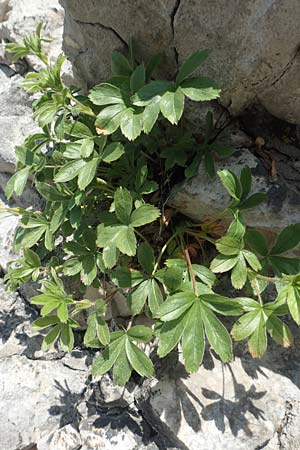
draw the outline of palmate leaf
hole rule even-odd
[[[132,227],[139,227],[145,225],[154,221],[160,216],[160,211],[155,207],[151,205],[145,204],[144,204],[133,211],[130,218],[130,223]]]
[[[228,361],[232,356],[232,349],[230,337],[226,329],[215,315],[214,310],[218,305],[213,303],[215,297],[220,300],[221,297],[214,295],[205,295],[197,297],[192,291],[186,291],[169,296],[167,300],[162,304],[158,310],[156,315],[164,322],[159,332],[159,339],[158,356],[163,357],[176,347],[176,346],[182,338],[183,356],[187,370],[196,371],[201,363],[203,356],[205,342],[204,337],[204,332],[211,346],[224,362]],[[238,314],[241,310],[240,306],[237,302],[235,310],[233,303],[230,303],[231,312]],[[222,296],[222,301],[227,302],[233,302]],[[218,312],[223,313],[222,308]],[[224,308],[225,313],[226,315],[226,308]]]
[[[91,183],[95,176],[97,171],[97,169],[99,162],[99,158],[94,158],[89,161],[80,169],[78,177],[78,186],[81,191],[84,191],[89,184]]]
[[[136,111],[132,108],[126,108],[122,114],[120,125],[121,130],[124,136],[130,141],[135,140],[141,133],[143,129],[143,112]]]
[[[283,230],[282,230],[278,237],[276,242],[270,252],[271,255],[276,255],[281,254],[295,247],[299,244],[300,240],[300,224],[293,224],[288,226]]]
[[[157,80],[156,81],[152,81],[143,87],[134,95],[131,98],[132,103],[137,106],[145,106],[160,98],[164,93],[175,88],[173,82]]]
[[[25,188],[29,175],[31,171],[31,167],[27,166],[20,170],[15,173],[9,180],[6,186],[5,190],[5,194],[8,199],[10,199],[13,193],[15,192],[18,196],[22,194]]]
[[[152,248],[150,244],[144,242],[139,245],[137,254],[139,262],[146,273],[150,275],[152,272],[154,268],[155,259],[154,258],[154,253]]]
[[[286,347],[290,346],[293,340],[289,328],[277,317],[282,314],[281,310],[280,301],[271,302],[263,305],[251,299],[241,299],[241,302],[247,312],[241,317],[240,317],[231,330],[231,334],[234,339],[238,341],[249,338],[248,345],[251,355],[255,358],[261,358],[267,350],[267,332],[278,343]]]
[[[117,51],[112,52],[111,64],[112,74],[116,76],[124,76],[126,77],[130,75],[132,71],[132,68],[128,60],[124,55]]]
[[[244,233],[245,229],[243,225],[239,223],[236,219],[230,226],[226,235],[216,241],[216,246],[220,253],[211,263],[210,268],[214,273],[222,273],[232,269],[231,280],[233,287],[240,290],[246,283],[248,274],[247,263],[253,271],[257,272],[260,271],[262,267],[258,259],[255,254],[248,250],[244,249],[244,241],[240,233]]]
[[[93,346],[96,339],[104,346],[109,344],[110,340],[110,336],[109,329],[106,323],[99,313],[96,311],[89,314],[88,321],[88,326],[84,338],[84,343],[87,347]]]
[[[204,77],[195,77],[193,78],[189,78],[183,81],[180,86],[184,94],[192,100],[197,101],[206,101],[215,99],[219,97],[221,90],[219,89],[214,81],[208,78]]]
[[[204,329],[202,321],[201,310],[199,302],[195,302],[188,314],[186,326],[185,326],[182,339],[182,345],[184,357],[184,361],[187,371],[192,372],[196,372],[201,364],[203,358],[205,346],[205,340]]]
[[[182,116],[184,107],[184,94],[179,86],[174,92],[169,91],[164,94],[161,98],[160,103],[160,109],[163,116],[172,124],[177,124]]]
[[[60,343],[64,351],[71,352],[74,346],[74,339],[73,328],[78,328],[78,323],[72,319],[68,319],[65,323],[60,322],[59,316],[54,315],[50,315],[38,319],[33,322],[33,328],[37,330],[41,330],[47,328],[52,325],[54,326],[47,334],[44,338],[42,345],[42,350],[47,351],[53,346],[56,341],[60,338]]]
[[[92,89],[89,95],[90,100],[96,105],[103,106],[105,105],[124,104],[123,94],[121,90],[118,86],[113,85],[109,83],[101,83]]]
[[[120,187],[116,191],[114,197],[115,213],[120,222],[126,225],[129,225],[130,221],[130,217],[133,205],[133,202],[132,197],[129,191],[125,188]]]
[[[134,370],[141,376],[151,377],[154,373],[153,365],[149,357],[132,342],[147,342],[151,339],[152,335],[151,329],[143,326],[136,326],[127,331],[115,332],[111,334],[111,341],[108,347],[95,359],[92,370],[94,376],[102,375],[108,371],[113,367],[113,376],[116,383],[123,386],[128,380],[131,374],[132,370]]]
[[[120,126],[122,117],[124,112],[127,108],[123,102],[119,104],[115,104],[107,107],[102,110],[98,115],[95,122],[97,129],[98,134],[109,135],[115,132]]]
[[[130,79],[130,85],[131,91],[133,94],[135,93],[144,86],[145,82],[145,69],[144,64],[140,64],[142,65],[137,66],[133,72],[132,73]]]
[[[296,277],[293,281],[285,286],[278,294],[277,301],[286,301],[290,312],[293,319],[299,326],[300,322],[300,285],[299,281]]]
[[[128,296],[128,301],[130,309],[133,315],[139,314],[142,310],[147,302],[150,310],[154,315],[162,303],[163,299],[162,294],[159,285],[155,279],[148,279],[141,282]]]
[[[110,247],[113,253],[113,246],[117,247],[121,252],[129,256],[134,256],[136,253],[136,245],[137,245],[134,228],[142,226],[156,220],[160,213],[158,209],[154,206],[145,204],[139,207],[132,212],[133,200],[129,191],[125,188],[118,188],[115,193],[114,197],[115,217],[112,213],[109,218],[110,225],[106,226],[102,223],[97,229],[98,236],[97,245],[104,248],[104,254],[107,250],[105,248]]]

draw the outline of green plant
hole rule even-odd
[[[196,52],[181,66],[174,81],[152,80],[155,58],[148,64],[137,64],[131,50],[129,59],[115,51],[112,57],[112,79],[94,87],[87,97],[63,84],[60,74],[64,57],[60,56],[53,65],[42,51],[41,26],[36,34],[24,39],[24,45],[10,44],[6,47],[18,58],[33,54],[41,59],[46,67],[38,72],[28,74],[22,85],[28,92],[41,93],[33,105],[34,115],[42,131],[27,137],[24,143],[16,149],[18,165],[6,188],[7,197],[22,194],[29,176],[44,201],[42,211],[18,208],[6,209],[20,218],[15,240],[16,250],[23,250],[23,257],[11,264],[5,279],[12,290],[30,280],[39,281],[42,293],[32,298],[32,303],[41,306],[41,317],[32,324],[37,330],[48,329],[42,345],[45,351],[58,340],[65,351],[71,351],[74,345],[74,330],[79,327],[78,316],[83,310],[87,316],[84,346],[103,349],[93,364],[93,375],[102,374],[112,369],[115,382],[122,385],[127,382],[133,370],[142,376],[152,376],[154,370],[150,357],[144,352],[145,344],[157,337],[159,357],[164,357],[181,343],[185,365],[188,371],[196,371],[201,363],[206,341],[225,363],[233,357],[231,336],[219,317],[226,316],[239,316],[230,333],[235,340],[248,339],[251,355],[261,357],[267,348],[267,333],[277,342],[285,346],[291,345],[293,339],[289,328],[280,318],[289,312],[296,323],[300,324],[300,289],[299,260],[283,255],[300,243],[300,225],[291,225],[280,233],[275,244],[270,249],[265,235],[246,226],[243,211],[255,207],[265,200],[265,193],[251,193],[251,171],[243,167],[240,177],[225,169],[217,174],[232,199],[226,210],[232,214],[232,220],[225,234],[220,237],[216,224],[194,225],[165,209],[165,192],[172,181],[175,166],[189,177],[196,172],[202,159],[210,176],[215,176],[213,153],[226,158],[233,151],[220,147],[213,141],[213,117],[208,113],[205,135],[201,144],[182,127],[174,128],[181,118],[184,110],[185,96],[197,102],[218,98],[220,91],[211,79],[191,76],[208,56],[208,51]],[[111,333],[105,319],[105,312],[117,290],[126,294],[132,316],[126,327],[117,321],[119,330]],[[229,272],[234,289],[248,288],[249,297],[228,298],[217,293],[218,273]],[[94,301],[85,298],[86,286],[105,289],[106,280],[114,282],[115,290]],[[263,300],[263,293],[269,283],[274,283],[278,292],[273,301]],[[153,326],[135,325],[135,318],[143,313],[152,320]],[[214,246],[219,254],[212,259],[209,267],[203,263],[200,250],[207,254],[214,251]],[[71,295],[63,285],[70,279],[77,284],[77,295]]]

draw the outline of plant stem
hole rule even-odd
[[[141,239],[149,245],[150,245],[150,244],[146,237],[135,228],[134,231]]]
[[[176,231],[167,241],[162,248],[156,262],[153,270],[152,275],[154,275],[160,263],[162,257],[167,248],[170,243],[176,236],[182,232],[182,230],[178,231]]]
[[[191,277],[193,287],[195,295],[198,296],[198,293],[196,281],[194,273],[191,262],[189,253],[188,248],[185,248],[184,252],[185,256],[187,262]]]
[[[259,274],[256,274],[256,278],[260,278],[259,279],[273,283],[277,283],[278,282],[282,283],[283,282],[287,282],[289,281],[285,281],[280,278],[274,277],[270,277]]]
[[[72,100],[79,105],[82,109],[82,111],[81,112],[85,114],[94,118],[96,117],[96,114],[88,107],[82,103],[75,97],[73,96],[71,92],[70,91],[67,95],[68,98]]]
[[[127,330],[129,330],[131,327],[133,322],[134,316],[132,315],[127,326]]]
[[[256,292],[256,294],[259,300],[261,306],[263,305],[263,301],[261,296],[259,287],[257,279],[254,279],[253,284],[253,286]]]

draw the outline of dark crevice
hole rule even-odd
[[[295,53],[290,60],[286,65],[279,75],[271,84],[271,86],[273,86],[281,80],[289,69],[292,67],[296,59],[300,52],[300,45],[299,45]]]
[[[128,48],[128,44],[118,32],[113,28],[102,24],[98,22],[95,23],[91,22],[87,22],[81,21],[77,19],[74,19],[75,22],[82,25],[87,25],[96,26],[101,28],[104,30],[112,32],[120,41],[126,48]]]
[[[178,68],[178,65],[179,61],[178,52],[176,48],[175,41],[175,18],[181,3],[181,0],[176,0],[175,3],[175,4],[171,13],[171,26],[173,38],[174,46],[173,46],[176,64]]]
[[[63,366],[71,370],[76,371],[87,372],[87,369],[82,369],[74,367],[70,365],[63,360],[62,361]]]

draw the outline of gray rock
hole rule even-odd
[[[82,442],[80,435],[76,429],[70,425],[67,425],[59,429],[54,432],[45,439],[45,442],[41,441],[39,444],[38,450],[80,450]]]
[[[239,175],[242,168],[246,165],[250,167],[253,177],[253,192],[267,192],[267,202],[253,209],[245,210],[244,213],[248,225],[268,230],[271,232],[278,231],[290,224],[300,222],[299,193],[296,188],[292,189],[291,185],[286,183],[283,179],[272,180],[268,175],[266,170],[259,159],[254,156],[248,149],[243,149],[229,159],[216,162],[216,170],[227,169],[232,170],[235,174]],[[223,214],[224,209],[229,203],[230,197],[220,181],[219,177],[212,179],[208,176],[204,168],[203,164],[201,164],[198,174],[193,178],[174,188],[171,193],[168,204],[197,222],[209,222],[221,218],[226,225],[231,217],[227,214]]]
[[[63,14],[63,10],[59,4],[58,0],[2,0],[0,7],[0,43],[3,42],[2,49],[0,46],[0,62],[10,64],[12,60],[11,55],[4,51],[4,41],[12,42],[16,41],[20,42],[25,36],[34,33],[38,24],[44,22],[44,34],[53,40],[44,46],[51,59],[58,56],[61,52],[62,42]],[[28,57],[31,66],[37,69],[42,67],[41,61],[34,57]]]
[[[299,364],[291,361],[298,356],[289,349],[291,359],[286,367],[281,359],[283,353],[274,348],[262,362],[251,361],[246,358],[237,358],[226,366],[211,356],[207,357],[197,373],[187,375],[181,364],[171,373],[158,380],[154,381],[147,395],[148,399],[140,404],[145,418],[175,445],[182,450],[226,450],[255,450],[259,448],[273,450],[280,448],[293,450],[299,447],[299,418],[298,414],[300,395],[299,384],[295,384],[296,374],[299,370]],[[278,442],[285,442],[283,447],[276,447]]]
[[[84,372],[72,370],[63,365],[62,361],[58,360],[50,361],[30,360],[24,356],[17,355],[0,360],[0,376],[2,391],[0,402],[1,410],[7,413],[1,415],[0,422],[1,450],[12,450],[24,447],[35,442],[39,450],[39,441],[62,426],[72,423],[76,423],[77,417],[76,405],[83,394],[85,388],[86,376]]]
[[[0,280],[0,359],[7,358],[14,355],[19,355],[23,353],[27,347],[31,338],[37,334],[32,329],[32,328],[30,323],[36,315],[35,311],[16,293],[11,293],[6,291],[2,280]]]
[[[176,57],[173,47],[173,34],[171,26],[171,18],[175,2],[170,1],[163,4],[158,0],[148,1],[111,1],[105,0],[101,2],[101,7],[92,0],[85,1],[84,8],[81,1],[60,0],[65,9],[64,37],[63,48],[73,64],[77,76],[80,80],[82,85],[90,87],[96,83],[110,76],[110,68],[111,54],[113,50],[125,51],[131,37],[133,40],[138,58],[142,55],[147,60],[156,53],[165,52],[167,57],[165,63],[166,73],[173,74],[176,69]]]
[[[135,421],[132,417],[126,414],[119,416],[98,414],[84,419],[80,421],[79,429],[82,441],[82,450],[158,450],[158,447],[152,442],[144,444],[143,443],[146,439],[144,431]]]
[[[2,211],[0,210],[0,267],[5,271],[7,270],[9,262],[16,259],[18,256],[14,250],[14,238],[18,223],[18,217],[8,212],[10,211]],[[4,193],[6,185],[11,175],[4,173],[0,173],[0,207],[18,207],[27,208],[32,207],[37,210],[39,210],[42,204],[41,199],[35,190],[28,183],[23,193],[20,197],[13,195],[8,205]],[[1,165],[1,158],[0,163]]]
[[[32,119],[31,98],[19,85],[23,78],[19,76],[8,77],[0,69],[0,127],[1,131],[0,138],[0,172],[14,172],[16,164],[15,147],[23,143],[24,139],[30,134],[37,131],[38,128]]]
[[[203,72],[217,81],[223,90],[222,101],[235,114],[239,113],[248,105],[255,102],[260,102],[274,115],[294,123],[300,123],[300,100],[298,75],[300,66],[298,20],[300,13],[300,3],[296,0],[246,0],[242,2],[235,0],[213,0],[208,2],[204,0],[174,0],[166,2],[141,0],[137,1],[104,0],[100,6],[92,0],[87,0],[83,3],[79,0],[60,0],[66,11],[64,35],[64,50],[70,58],[82,83],[90,86],[107,77],[109,73],[111,51],[115,49],[125,50],[131,36],[135,41],[138,58],[142,56],[146,59],[151,55],[162,52],[165,54],[165,70],[164,75],[173,76],[177,67],[177,60],[181,63],[194,51],[207,48],[212,50],[212,54],[203,67]]]
[[[107,407],[128,407],[129,405],[134,403],[134,396],[136,385],[130,382],[130,386],[122,387],[115,385],[113,381],[109,375],[105,374],[106,375],[101,376],[97,386],[100,388],[95,391],[96,399],[100,405]]]

